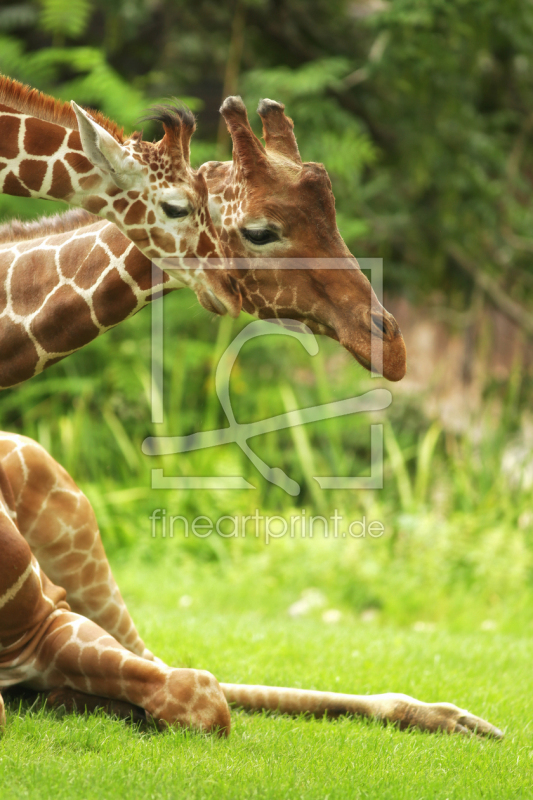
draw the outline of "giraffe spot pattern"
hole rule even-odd
[[[61,160],[56,160],[53,167],[52,176],[52,185],[46,194],[59,199],[66,199],[69,195],[73,193],[73,188],[69,173]]]
[[[15,159],[19,153],[18,140],[18,136],[20,125],[20,121],[17,117],[5,116],[0,116],[0,156],[10,160]]]
[[[163,274],[160,270],[150,265],[149,259],[136,248],[132,248],[124,260],[124,265],[125,269],[135,282],[140,289],[144,291],[152,288],[152,269],[156,269],[156,273]]]
[[[39,357],[36,347],[28,337],[25,327],[20,323],[15,322],[8,317],[0,317],[0,340],[2,344],[2,356],[0,360],[0,386],[6,387],[28,379],[33,376]]]
[[[85,209],[94,214],[98,214],[107,204],[108,201],[102,198],[95,196],[91,196],[84,200],[83,205]]]
[[[50,156],[57,152],[65,138],[66,130],[60,126],[50,122],[31,117],[25,120],[24,149],[27,155],[46,156]]]
[[[124,223],[127,225],[138,224],[142,224],[144,221],[146,213],[146,206],[144,202],[139,199],[132,204],[128,210],[124,219]]]
[[[68,138],[67,144],[69,149],[73,150],[84,151],[81,143],[81,139],[80,135],[78,131],[71,131]]]
[[[92,163],[83,155],[79,153],[67,153],[65,156],[65,160],[73,170],[77,173],[85,173],[93,170],[94,168]]]
[[[97,173],[92,175],[86,176],[79,178],[79,184],[81,188],[85,191],[90,191],[94,189],[100,185],[102,181],[101,177]]]
[[[31,192],[26,188],[14,174],[11,170],[4,180],[3,193],[16,196],[29,197],[31,196]]]
[[[118,199],[113,202],[113,207],[119,214],[123,214],[124,210],[129,206],[129,201],[123,197]]]
[[[92,246],[77,270],[75,276],[75,283],[79,288],[89,290],[97,281],[102,272],[103,265],[108,264],[108,258],[104,248],[98,244]]]
[[[112,326],[126,318],[137,306],[137,299],[131,287],[122,279],[118,270],[114,268],[108,272],[93,294],[93,304],[94,310],[100,324],[106,326]]]
[[[47,169],[47,162],[34,159],[24,159],[20,164],[18,172],[19,173],[19,177],[29,189],[37,192],[41,188]]]
[[[175,248],[175,241],[173,236],[157,226],[150,228],[150,233],[152,240],[154,246],[165,253],[172,253]]]
[[[109,249],[111,251],[112,255],[118,258],[130,247],[130,241],[113,226],[108,226],[106,225],[103,230],[100,239]]]
[[[59,277],[55,268],[53,251],[44,250],[33,250],[19,256],[11,281],[12,306],[15,313],[21,316],[26,316],[38,310],[42,305],[46,298],[59,282]]]
[[[33,319],[30,327],[33,334],[45,351],[53,353],[65,352],[72,348],[72,342],[76,340],[76,347],[80,348],[94,339],[100,332],[97,326],[93,323],[88,305],[71,286],[63,285],[49,296],[37,315]]]

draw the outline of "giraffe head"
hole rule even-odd
[[[143,142],[141,133],[133,133],[129,139],[120,141],[94,119],[89,112],[71,102],[77,118],[82,152],[68,164],[74,172],[86,172],[89,164],[95,168],[87,178],[79,181],[72,196],[65,199],[115,223],[146,256],[171,270],[175,279],[195,290],[202,305],[214,313],[237,316],[241,308],[241,295],[235,279],[223,266],[222,260],[227,253],[212,222],[208,206],[208,193],[205,178],[190,166],[190,140],[195,128],[194,117],[188,109],[170,106],[158,106],[148,118],[163,123],[164,138],[156,143]],[[185,265],[185,259],[195,259],[192,265]]]
[[[240,97],[228,97],[220,108],[233,141],[233,162],[208,162],[199,169],[208,182],[212,217],[233,256],[251,260],[239,263],[235,274],[241,289],[244,309],[261,318],[291,318],[305,323],[315,332],[338,340],[365,368],[376,370],[391,380],[399,380],[405,375],[406,357],[404,341],[394,317],[383,308],[374,293],[369,282],[345,244],[336,225],[335,204],[329,177],[323,165],[315,163],[302,163],[293,130],[292,120],[285,115],[283,105],[271,100],[261,100],[258,111],[263,123],[264,146],[252,131],[244,104]],[[382,341],[382,357],[376,356],[371,344]],[[268,269],[262,269],[258,257],[271,259]]]

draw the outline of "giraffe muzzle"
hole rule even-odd
[[[225,293],[221,296],[216,294],[212,289],[204,289],[197,292],[198,299],[201,305],[209,311],[218,315],[223,316],[227,314],[234,318],[238,317],[241,310],[242,302],[240,293],[236,294],[229,292]]]

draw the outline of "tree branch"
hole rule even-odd
[[[517,325],[529,336],[533,337],[533,315],[505,293],[496,281],[477,266],[460,247],[450,242],[446,249],[449,254],[461,268],[465,270],[474,280],[477,285],[482,289],[496,307],[513,322]]]

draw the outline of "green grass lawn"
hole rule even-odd
[[[507,733],[503,742],[399,731],[356,718],[331,721],[234,712],[231,738],[224,741],[178,730],[162,733],[140,732],[119,721],[98,716],[89,718],[9,707],[7,730],[0,746],[0,785],[5,798],[183,798],[270,797],[490,798],[533,797],[533,698],[532,642],[515,634],[490,631],[454,632],[444,627],[434,630],[397,627],[344,614],[337,624],[326,624],[318,614],[292,620],[277,602],[254,601],[253,576],[249,575],[249,601],[243,605],[228,579],[211,565],[199,566],[182,577],[165,573],[164,564],[143,566],[134,562],[119,564],[115,572],[148,645],[170,664],[204,667],[226,682],[254,682],[361,693],[402,691],[427,701],[452,701],[491,721]],[[191,599],[183,601],[184,587]]]

